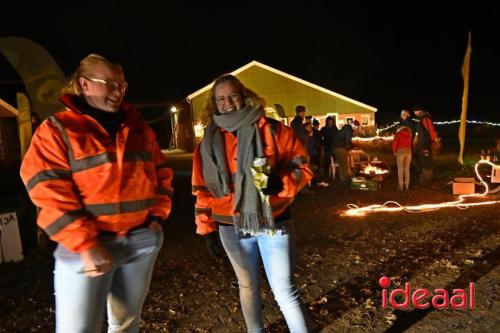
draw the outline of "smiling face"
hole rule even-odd
[[[92,65],[89,69],[87,73],[79,78],[79,82],[82,94],[89,105],[98,109],[108,112],[117,112],[124,97],[127,84],[125,81],[123,71],[117,66],[113,66],[100,62],[99,62]]]
[[[240,109],[244,106],[244,103],[242,95],[238,88],[230,81],[226,81],[219,84],[215,87],[215,101],[216,107],[218,112],[222,114],[226,113],[233,112]]]

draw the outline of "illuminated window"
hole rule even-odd
[[[352,123],[354,121],[354,117],[345,117],[344,120],[346,124]]]
[[[364,126],[369,126],[370,124],[370,116],[361,116],[361,125]]]

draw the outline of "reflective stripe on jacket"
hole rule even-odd
[[[312,178],[313,174],[305,160],[305,151],[302,144],[292,129],[272,119],[263,117],[257,122],[264,147],[264,154],[270,163],[273,170],[277,170],[283,182],[283,190],[276,195],[270,195],[270,203],[275,217],[283,213],[292,202],[295,196]],[[234,193],[220,198],[214,198],[205,186],[202,168],[202,161],[198,145],[194,153],[193,158],[192,192],[197,198],[195,206],[195,220],[197,227],[196,233],[203,235],[217,230],[217,222],[233,224]],[[237,169],[237,139],[234,134],[221,130],[225,144],[226,159],[230,172],[235,176]]]
[[[173,190],[171,185],[172,171],[165,166],[165,159],[158,145],[153,131],[140,117],[140,113],[127,103],[123,102],[119,109],[124,113],[124,120],[117,133],[115,142],[101,125],[93,118],[79,111],[73,102],[75,96],[65,95],[61,100],[68,106],[67,110],[50,117],[42,123],[36,132],[22,163],[20,174],[34,204],[40,208],[37,223],[53,240],[74,251],[80,252],[95,246],[95,238],[100,230],[116,232],[119,236],[125,234],[131,229],[144,223],[149,215],[166,219],[170,213]]]

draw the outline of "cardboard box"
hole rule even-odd
[[[452,187],[453,185],[453,194],[455,195],[470,194],[474,194],[475,192],[475,179],[473,178],[455,178]]]
[[[491,182],[494,183],[500,183],[500,165],[494,165],[496,166],[492,168],[491,178]]]

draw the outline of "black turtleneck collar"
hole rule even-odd
[[[75,104],[80,111],[90,116],[96,120],[100,125],[104,127],[108,134],[114,139],[116,138],[116,134],[119,128],[123,121],[123,112],[120,111],[116,112],[108,112],[91,106],[83,99],[79,98]]]

